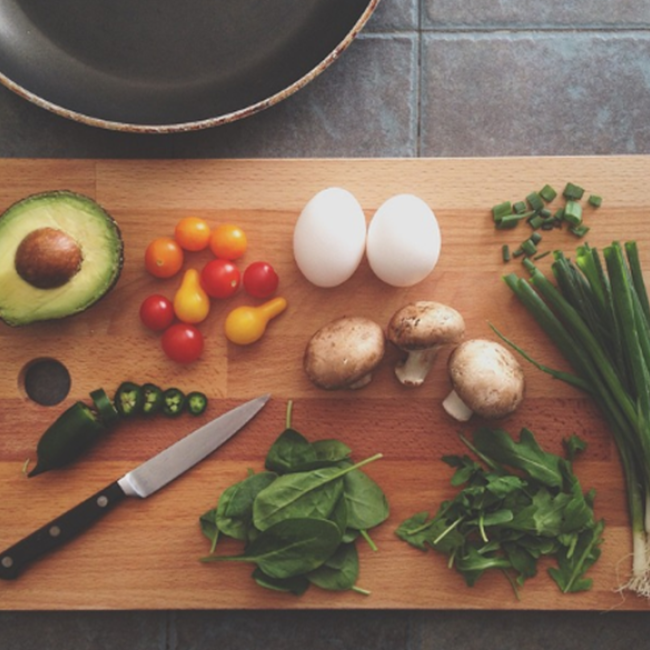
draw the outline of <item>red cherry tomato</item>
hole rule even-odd
[[[261,261],[250,264],[245,270],[243,276],[243,284],[245,289],[251,296],[259,298],[269,298],[276,290],[279,283],[278,275],[270,264]]]
[[[142,302],[139,313],[141,321],[146,327],[154,331],[161,331],[169,327],[172,323],[174,319],[174,311],[172,302],[163,295],[155,294],[148,297]]]
[[[176,323],[165,330],[162,336],[162,347],[167,357],[176,362],[183,364],[188,364],[197,360],[200,356],[203,350],[204,343],[201,331],[193,325],[182,323]]]
[[[208,262],[201,271],[201,284],[205,292],[213,298],[223,299],[232,296],[238,290],[240,283],[240,273],[237,267],[230,261],[223,259],[215,259]]]

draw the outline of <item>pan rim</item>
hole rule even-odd
[[[356,38],[373,14],[380,0],[368,0],[367,5],[359,18],[350,30],[332,51],[312,69],[294,82],[270,96],[234,111],[208,118],[187,121],[158,124],[149,124],[100,118],[50,101],[16,82],[0,71],[0,83],[19,96],[37,106],[57,115],[79,123],[108,130],[135,133],[163,134],[196,131],[231,123],[253,115],[273,106],[292,95],[304,87],[335,62]]]

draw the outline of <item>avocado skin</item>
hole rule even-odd
[[[11,258],[11,269],[0,267],[0,321],[12,327],[24,326],[39,321],[58,320],[82,313],[109,293],[118,282],[124,263],[124,245],[121,231],[117,222],[97,201],[85,195],[67,189],[58,189],[28,195],[9,206],[0,216],[0,265],[3,259]],[[69,210],[68,223],[73,223],[76,218],[94,218],[111,246],[106,252],[105,259],[100,259],[107,267],[103,276],[104,283],[94,286],[67,305],[65,301],[68,294],[66,287],[59,288],[60,294],[56,300],[55,308],[49,311],[36,308],[31,313],[29,308],[19,309],[11,300],[18,300],[27,305],[34,304],[39,305],[39,298],[54,289],[37,289],[22,280],[15,270],[11,242],[8,251],[5,240],[5,224],[21,219],[34,221],[26,232],[42,227],[35,212],[42,206],[54,207],[60,210]],[[82,239],[79,243],[86,253],[90,250],[87,242]],[[83,266],[78,275],[82,280],[85,276]],[[61,227],[64,231],[69,232],[66,227]],[[51,301],[51,293],[46,298]]]

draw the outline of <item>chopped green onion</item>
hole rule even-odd
[[[542,218],[547,219],[551,217],[552,215],[551,211],[547,208],[543,208],[543,209],[539,211],[539,214]]]
[[[508,216],[512,214],[512,206],[510,202],[506,201],[493,207],[492,209],[493,217],[495,222],[499,222],[503,217]]]
[[[551,186],[547,184],[540,190],[539,194],[545,202],[549,203],[555,199],[557,195],[557,191]]]
[[[511,260],[511,255],[509,245],[505,244],[502,247],[502,258],[503,262],[507,262]]]
[[[594,207],[600,207],[602,204],[602,197],[597,195],[590,195],[588,201],[589,204]]]
[[[539,243],[542,239],[542,235],[541,234],[537,232],[533,232],[529,238],[535,245]]]
[[[539,193],[535,192],[531,192],[526,198],[526,199],[532,210],[537,211],[543,209],[544,205]]]
[[[513,211],[517,214],[521,214],[525,212],[526,212],[527,208],[526,203],[523,201],[517,201],[519,202],[515,202],[512,206]]]
[[[535,243],[530,239],[528,239],[521,244],[521,248],[527,256],[533,256],[537,251]]]
[[[552,252],[549,250],[543,252],[538,254],[533,258],[535,262],[536,261],[539,260],[549,255]]]
[[[574,226],[568,229],[573,234],[578,237],[584,237],[589,231],[591,229],[583,224],[579,224],[581,225]]]
[[[542,217],[537,214],[535,214],[535,215],[527,220],[529,224],[533,230],[537,230],[539,228],[543,225],[545,221]]]
[[[578,200],[582,199],[584,192],[583,188],[570,182],[567,183],[563,192],[564,198],[568,200]]]
[[[519,247],[514,251],[512,252],[512,256],[516,258],[521,256],[524,255],[524,251],[523,248]]]
[[[577,226],[581,224],[582,220],[582,208],[581,204],[573,200],[568,200],[564,210],[564,218],[567,222],[573,226]]]
[[[506,215],[500,218],[496,223],[496,229],[506,229],[513,228],[522,220],[529,218],[529,217],[535,213],[529,212],[519,214],[512,214]]]

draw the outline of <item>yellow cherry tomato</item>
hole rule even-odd
[[[187,324],[198,324],[207,318],[210,310],[210,300],[207,294],[203,289],[200,282],[200,273],[195,269],[188,269],[185,273],[181,284],[174,297],[173,304],[174,312],[179,320]]]
[[[270,320],[284,311],[287,306],[287,301],[280,296],[258,306],[240,306],[231,311],[227,316],[224,326],[226,337],[233,343],[240,345],[248,345],[254,343],[262,337]]]
[[[230,224],[221,224],[214,229],[210,237],[209,245],[211,250],[216,257],[229,260],[234,260],[243,256],[247,248],[247,238],[245,233],[240,227]]]
[[[203,219],[198,217],[190,216],[180,220],[175,227],[174,238],[183,249],[189,251],[200,251],[206,249],[209,243],[211,234],[210,225]]]

